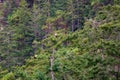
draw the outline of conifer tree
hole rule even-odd
[[[31,23],[32,23],[31,20],[31,12],[27,7],[27,5],[25,1],[22,1],[21,4],[21,6],[13,11],[11,16],[10,14],[8,18],[9,24],[9,26],[5,29],[7,32],[4,31],[3,33],[4,33],[3,35],[7,37],[2,39],[4,40],[3,41],[1,45],[3,46],[2,50],[4,54],[2,54],[5,58],[5,63],[6,67],[10,67],[11,66],[12,68],[12,65],[22,65],[24,62],[25,58],[31,55],[33,55],[32,41],[34,40],[34,36]]]

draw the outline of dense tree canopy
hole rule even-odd
[[[120,78],[120,0],[0,0],[0,80],[119,80]]]

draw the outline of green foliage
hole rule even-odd
[[[10,72],[11,73],[6,74],[3,78],[2,80],[15,80],[15,76],[14,73]]]
[[[91,5],[95,5],[97,3],[101,3],[105,1],[103,0],[92,0],[91,3]]]
[[[96,29],[87,28],[80,31],[76,31],[76,32],[63,35],[64,34],[60,32],[57,32],[57,37],[53,36],[55,35],[50,35],[47,39],[43,40],[42,44],[43,44],[47,47],[44,49],[40,49],[38,56],[36,59],[32,59],[26,63],[28,63],[35,66],[34,67],[34,69],[32,65],[31,67],[33,71],[34,70],[41,68],[39,67],[45,66],[49,67],[47,68],[41,69],[46,75],[47,76],[49,77],[48,73],[50,72],[49,69],[47,69],[50,68],[49,64],[50,63],[46,64],[46,61],[43,65],[44,60],[49,62],[49,59],[46,59],[46,56],[52,53],[52,48],[56,48],[57,50],[55,53],[55,59],[53,69],[56,78],[61,80],[62,79],[71,80],[69,79],[82,80],[96,79],[105,80],[116,79],[114,68],[115,64],[119,64],[119,60],[120,59],[116,58],[120,56],[119,51],[120,53],[119,48],[120,44],[116,37],[118,37],[119,31],[117,32],[115,31],[120,29],[119,27],[113,26],[112,25],[108,27],[107,24],[105,27],[105,24],[103,28],[103,26]],[[30,66],[28,64],[26,67],[27,72],[28,71],[30,70]],[[113,33],[116,32],[116,34],[112,34],[110,35],[108,34]],[[37,66],[38,64],[39,62],[39,66]],[[50,57],[49,55],[47,58]],[[109,29],[104,29],[107,28]],[[42,66],[40,66],[41,64]],[[41,61],[43,62],[40,62]]]
[[[19,68],[19,69],[16,73],[16,79],[21,80],[32,80],[30,76],[29,77],[28,73]]]
[[[45,75],[45,73],[44,75],[41,71],[37,71],[35,75],[34,76],[35,80],[48,80]]]
[[[0,31],[0,66],[1,64],[0,71],[0,79],[3,80],[51,80],[53,75],[56,80],[114,80],[119,79],[119,72],[116,68],[120,63],[120,33],[120,11],[119,0],[89,0],[58,0],[60,1],[52,0],[54,1],[46,0],[38,0],[34,1],[34,6],[28,9],[28,5],[25,0],[23,0],[17,8],[13,6],[10,8],[13,8],[6,21],[9,24],[6,24],[4,29]],[[118,72],[118,76],[116,75]]]
[[[0,31],[0,35],[4,35],[0,37],[1,41],[1,45],[0,43],[1,49],[0,55],[2,58],[2,62],[1,60],[0,64],[6,68],[6,67],[8,68],[9,66],[9,68],[15,65],[22,65],[25,61],[24,62],[25,58],[26,58],[33,54],[32,42],[34,39],[34,35],[32,25],[32,20],[31,22],[32,15],[30,9],[27,8],[27,5],[25,1],[23,0],[20,7],[16,9],[14,9],[12,13],[8,15],[8,23],[6,27],[4,27],[4,30]]]

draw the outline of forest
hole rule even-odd
[[[0,0],[0,80],[120,80],[120,0]]]

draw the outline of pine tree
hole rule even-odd
[[[22,65],[24,62],[25,58],[26,58],[31,55],[33,55],[33,52],[32,43],[34,39],[34,36],[31,23],[32,23],[31,20],[31,16],[32,18],[31,14],[32,14],[30,10],[27,7],[27,5],[25,1],[22,1],[21,3],[21,7],[18,8],[12,12],[12,15],[9,15],[8,19],[9,23],[9,27],[8,25],[3,32],[0,33],[2,34],[7,37],[5,37],[5,38],[1,36],[2,42],[1,47],[2,45],[1,51],[3,51],[3,53],[1,53],[5,59],[2,63],[6,65],[3,66],[8,67],[12,67],[14,65]]]

